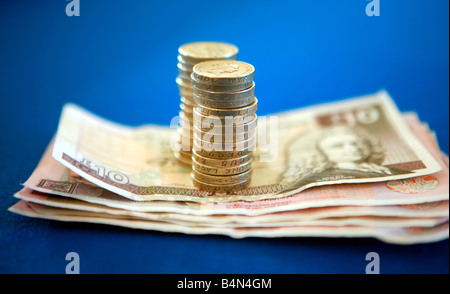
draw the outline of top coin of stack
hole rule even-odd
[[[191,76],[191,81],[193,88],[194,99],[197,104],[193,111],[194,115],[194,135],[192,155],[192,177],[195,185],[200,189],[215,192],[229,192],[247,187],[251,180],[252,168],[252,152],[256,145],[256,120],[257,100],[254,95],[256,85],[253,81],[255,74],[254,66],[244,62],[232,60],[214,60],[200,63],[194,66]]]
[[[178,86],[181,99],[179,115],[181,119],[178,131],[178,142],[181,148],[179,151],[175,151],[175,156],[184,163],[191,164],[191,153],[193,141],[193,109],[196,104],[193,98],[193,88],[191,84],[191,76],[194,66],[198,63],[210,60],[221,59],[233,60],[237,58],[238,48],[231,44],[219,42],[194,42],[185,44],[179,47],[178,64],[178,68],[179,74],[176,80]]]

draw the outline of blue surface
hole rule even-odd
[[[18,216],[5,210],[17,201],[11,196],[30,175],[55,131],[63,103],[72,101],[102,116],[124,124],[135,125],[150,123],[167,125],[178,112],[179,98],[175,83],[177,47],[184,43],[201,40],[215,40],[235,43],[240,49],[239,59],[253,64],[256,69],[256,84],[260,115],[370,93],[385,87],[402,111],[413,110],[436,131],[443,151],[449,152],[449,34],[448,1],[380,1],[380,16],[369,17],[365,14],[366,0],[338,1],[327,0],[317,1],[99,1],[80,0],[80,16],[68,17],[65,13],[66,0],[47,1],[0,1],[0,98],[1,102],[0,187],[0,273],[64,273],[67,262],[64,256],[72,250],[80,254],[82,273],[364,273],[366,253],[373,251],[380,253],[381,273],[449,273],[449,240],[425,245],[399,246],[385,244],[374,239],[330,239],[308,238],[264,239],[251,238],[239,240],[218,236],[196,236],[124,229],[100,225],[61,223]]]

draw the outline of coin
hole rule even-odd
[[[220,86],[227,86],[245,84],[253,81],[255,73],[254,67],[250,64],[241,61],[231,60],[212,60],[199,63],[194,66],[191,77],[198,82],[208,84]]]
[[[188,128],[179,127],[178,129],[177,127],[177,134],[178,132],[179,136],[182,136],[188,138],[191,140],[193,140],[193,135],[194,131]]]
[[[193,144],[193,136],[184,136],[184,135],[177,132],[177,142],[179,146],[179,149],[183,151],[191,152]]]
[[[252,160],[252,153],[240,157],[228,159],[214,159],[206,157],[203,156],[199,154],[194,150],[192,150],[192,159],[201,164],[206,165],[212,167],[226,167],[224,168],[236,166],[243,164]]]
[[[177,78],[178,82],[179,81],[181,82],[178,84],[184,85],[182,86],[187,85],[191,83],[191,80],[189,76],[184,76],[180,74],[179,74]],[[191,85],[192,87],[192,84]]]
[[[224,150],[223,151],[209,150],[202,149],[202,144],[200,144],[196,141],[194,139],[192,147],[192,150],[196,150],[197,154],[201,155],[205,157],[217,159],[228,159],[240,157],[250,154],[256,149],[256,145],[252,145],[247,147],[248,148],[243,148],[239,150],[230,151]]]
[[[193,142],[193,138],[194,136],[193,131],[188,128],[179,127],[178,129],[177,127],[177,137],[179,138],[181,138],[185,141],[183,142],[187,142],[189,141]]]
[[[194,141],[192,149],[193,152],[194,150],[199,154],[203,156],[215,159],[228,159],[241,157],[252,153],[255,150],[250,148],[239,151],[207,151],[202,149],[198,147]]]
[[[256,144],[256,136],[250,138],[246,140],[239,141],[235,141],[227,140],[229,141],[219,139],[219,141],[210,142],[206,141],[202,141],[194,132],[193,139],[193,145],[198,146],[203,150],[208,151],[238,151],[245,150],[249,148],[253,148]],[[214,139],[218,139],[216,136]]]
[[[186,88],[182,86],[178,85],[179,93],[180,96],[185,97],[190,97],[192,101],[194,101],[193,98],[193,89],[191,88]]]
[[[188,120],[191,125],[193,122],[193,116],[188,113],[184,111],[180,110],[179,113],[180,121]]]
[[[180,108],[183,112],[187,112],[191,114],[192,115],[193,115],[194,107],[193,105],[190,105],[183,102],[180,103]]]
[[[205,131],[204,129],[200,129],[198,125],[194,123],[192,128],[193,132],[196,136],[198,138],[203,141],[208,142],[240,142],[251,138],[256,137],[256,129],[252,127],[248,128],[242,127],[245,125],[238,126],[234,128],[230,127],[227,131],[227,128],[221,128],[213,129]]]
[[[190,69],[192,71],[194,66],[199,62],[190,62],[182,57],[183,56],[178,55],[178,58],[177,56],[178,63],[183,64],[184,67]]]
[[[202,172],[202,173],[210,175],[236,175],[247,171],[251,169],[252,165],[251,166],[251,161],[238,165],[237,165],[230,167],[221,167],[204,165],[196,161],[194,157],[192,157],[192,161],[191,159],[193,169],[196,171]]]
[[[229,116],[223,117],[213,116],[209,116],[201,115],[195,107],[191,109],[194,119],[194,123],[207,129],[212,123],[213,127],[219,127],[234,126],[246,124],[251,122],[257,119],[257,115],[255,113],[243,116]]]
[[[201,98],[197,96],[194,96],[194,101],[198,104],[208,107],[213,108],[228,109],[232,109],[239,108],[247,106],[251,104],[255,101],[253,97],[249,97],[244,99],[236,100],[229,100],[221,101],[205,99]]]
[[[256,149],[257,99],[254,95],[255,91],[255,84],[253,80],[255,73],[254,67],[248,63],[232,60],[214,60],[199,63],[194,66],[191,75],[192,95],[196,105],[192,110],[193,139],[192,144],[192,171],[191,176],[196,186],[202,189],[215,192],[219,191],[223,192],[230,191],[227,186],[231,186],[235,189],[241,189],[250,183],[252,170],[252,153]],[[180,71],[180,77],[184,78],[188,72],[183,67]],[[184,79],[179,82],[185,83]]]
[[[179,150],[181,151],[174,151],[174,155],[177,159],[183,163],[190,165],[192,164],[191,155],[190,157],[190,152],[188,153],[184,152],[186,151]]]
[[[181,86],[181,90],[193,90],[193,85],[192,87],[191,81],[188,81],[184,78],[177,77],[176,80],[176,82],[179,88],[179,90]]]
[[[228,138],[221,134],[203,133],[199,133],[198,128],[197,130],[194,126],[193,133],[193,138],[195,138],[206,143],[221,144],[229,144],[236,143],[234,144],[240,143],[244,144],[251,143],[256,140],[256,132],[244,133],[238,133],[234,136],[229,135]]]
[[[189,83],[187,82],[191,83],[191,80],[190,75],[187,74],[187,75],[181,72],[179,72],[178,77],[183,83]]]
[[[177,66],[179,73],[181,73],[185,75],[190,77],[191,73],[192,75],[192,69],[194,68],[186,65],[187,64],[182,63],[178,63]]]
[[[203,191],[206,191],[214,193],[228,193],[240,190],[245,188],[249,186],[250,184],[250,179],[248,179],[240,183],[235,184],[231,185],[215,185],[213,184],[205,183],[194,178],[191,173],[191,176],[193,180],[194,185],[199,189]]]
[[[199,171],[193,166],[192,168],[193,172],[191,174],[193,178],[204,183],[219,185],[231,185],[240,183],[246,180],[250,177],[252,173],[251,169],[242,173],[234,175],[218,176],[220,175],[210,175],[203,173]]]
[[[255,114],[251,115],[251,120],[249,122],[248,118],[246,123],[235,123],[231,120],[225,120],[225,123],[217,123],[213,124],[207,123],[201,120],[198,115],[194,112],[194,116],[193,118],[192,125],[203,132],[207,132],[211,134],[221,134],[230,135],[234,133],[254,132],[256,128],[257,124],[257,115]]]
[[[252,137],[256,134],[256,130],[253,130],[245,132],[232,132],[231,134],[225,133],[219,133],[215,134],[208,132],[204,132],[199,129],[194,125],[191,135],[193,139],[193,137],[194,132],[202,141],[210,142],[219,141],[223,140],[224,142],[235,141],[239,141],[246,140]],[[216,140],[215,137],[219,137]]]
[[[237,100],[245,99],[250,97],[254,97],[255,89],[255,83],[253,82],[251,87],[248,88],[243,90],[231,92],[216,92],[205,90],[195,87],[193,90],[193,95],[203,99],[216,100],[220,101]]]
[[[183,58],[183,60],[189,63],[196,63],[207,60],[218,59],[236,59],[238,52],[238,48],[234,45],[226,43],[220,42],[210,42],[206,41],[204,42],[194,42],[185,44],[179,47],[178,51],[179,55]]]
[[[236,59],[238,51],[237,47],[231,44],[216,42],[196,42],[185,44],[179,47],[178,64],[177,62],[178,74],[176,81],[181,99],[179,116],[180,120],[179,125],[177,130],[178,140],[181,150],[176,152],[175,155],[182,163],[191,163],[190,155],[193,144],[193,110],[196,105],[193,93],[193,87],[191,83],[191,76],[194,66],[200,62],[215,59]]]
[[[258,103],[258,101],[256,97],[253,103],[249,105],[243,107],[230,109],[213,108],[205,106],[200,104],[196,104],[196,108],[199,113],[206,116],[215,116],[219,117],[236,116],[244,116],[246,115],[255,113],[257,109]]]
[[[195,107],[197,105],[193,99],[193,97],[185,96],[181,96],[181,102],[188,105],[192,107]]]
[[[192,78],[192,74],[191,76],[191,83],[192,87],[196,87],[200,89],[218,92],[230,92],[243,90],[252,87],[253,83],[253,81],[249,81],[244,83],[239,84],[221,85],[212,84],[208,83],[204,83]]]

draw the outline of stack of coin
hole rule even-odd
[[[191,164],[192,149],[193,143],[193,109],[196,104],[193,98],[193,88],[191,84],[191,75],[194,66],[198,63],[209,60],[222,59],[233,60],[237,58],[238,48],[231,44],[219,42],[195,42],[182,45],[179,49],[178,62],[178,68],[179,74],[176,80],[178,86],[181,99],[179,115],[180,119],[180,125],[178,129],[178,142],[181,148],[179,151],[174,151],[177,158],[182,162],[187,164]]]
[[[214,60],[200,63],[194,66],[191,76],[191,81],[193,88],[193,96],[197,106],[193,109],[194,133],[192,156],[192,172],[191,176],[195,185],[202,190],[219,193],[225,193],[235,191],[247,187],[250,183],[252,171],[252,153],[256,145],[257,100],[255,96],[255,85],[253,81],[255,73],[254,67],[247,63],[234,60]]]

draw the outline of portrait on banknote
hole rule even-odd
[[[361,127],[352,127],[345,125],[334,125],[321,128],[297,137],[289,144],[288,151],[287,169],[283,176],[286,182],[290,182],[293,187],[303,183],[340,180],[343,179],[370,178],[411,173],[408,171],[393,167],[383,166],[386,155],[385,149],[382,143],[376,136],[372,135]]]
[[[296,134],[292,134],[286,145],[285,171],[282,176],[283,185],[295,188],[310,183],[328,182],[333,181],[377,178],[410,174],[416,167],[409,164],[391,164],[395,162],[401,162],[399,158],[405,158],[407,154],[400,154],[391,147],[392,142],[401,142],[391,130],[392,127],[386,118],[383,110],[378,107],[371,106],[364,109],[355,109],[349,112],[324,113],[316,116],[316,128],[309,130],[302,129]],[[403,151],[409,149],[404,147]]]

